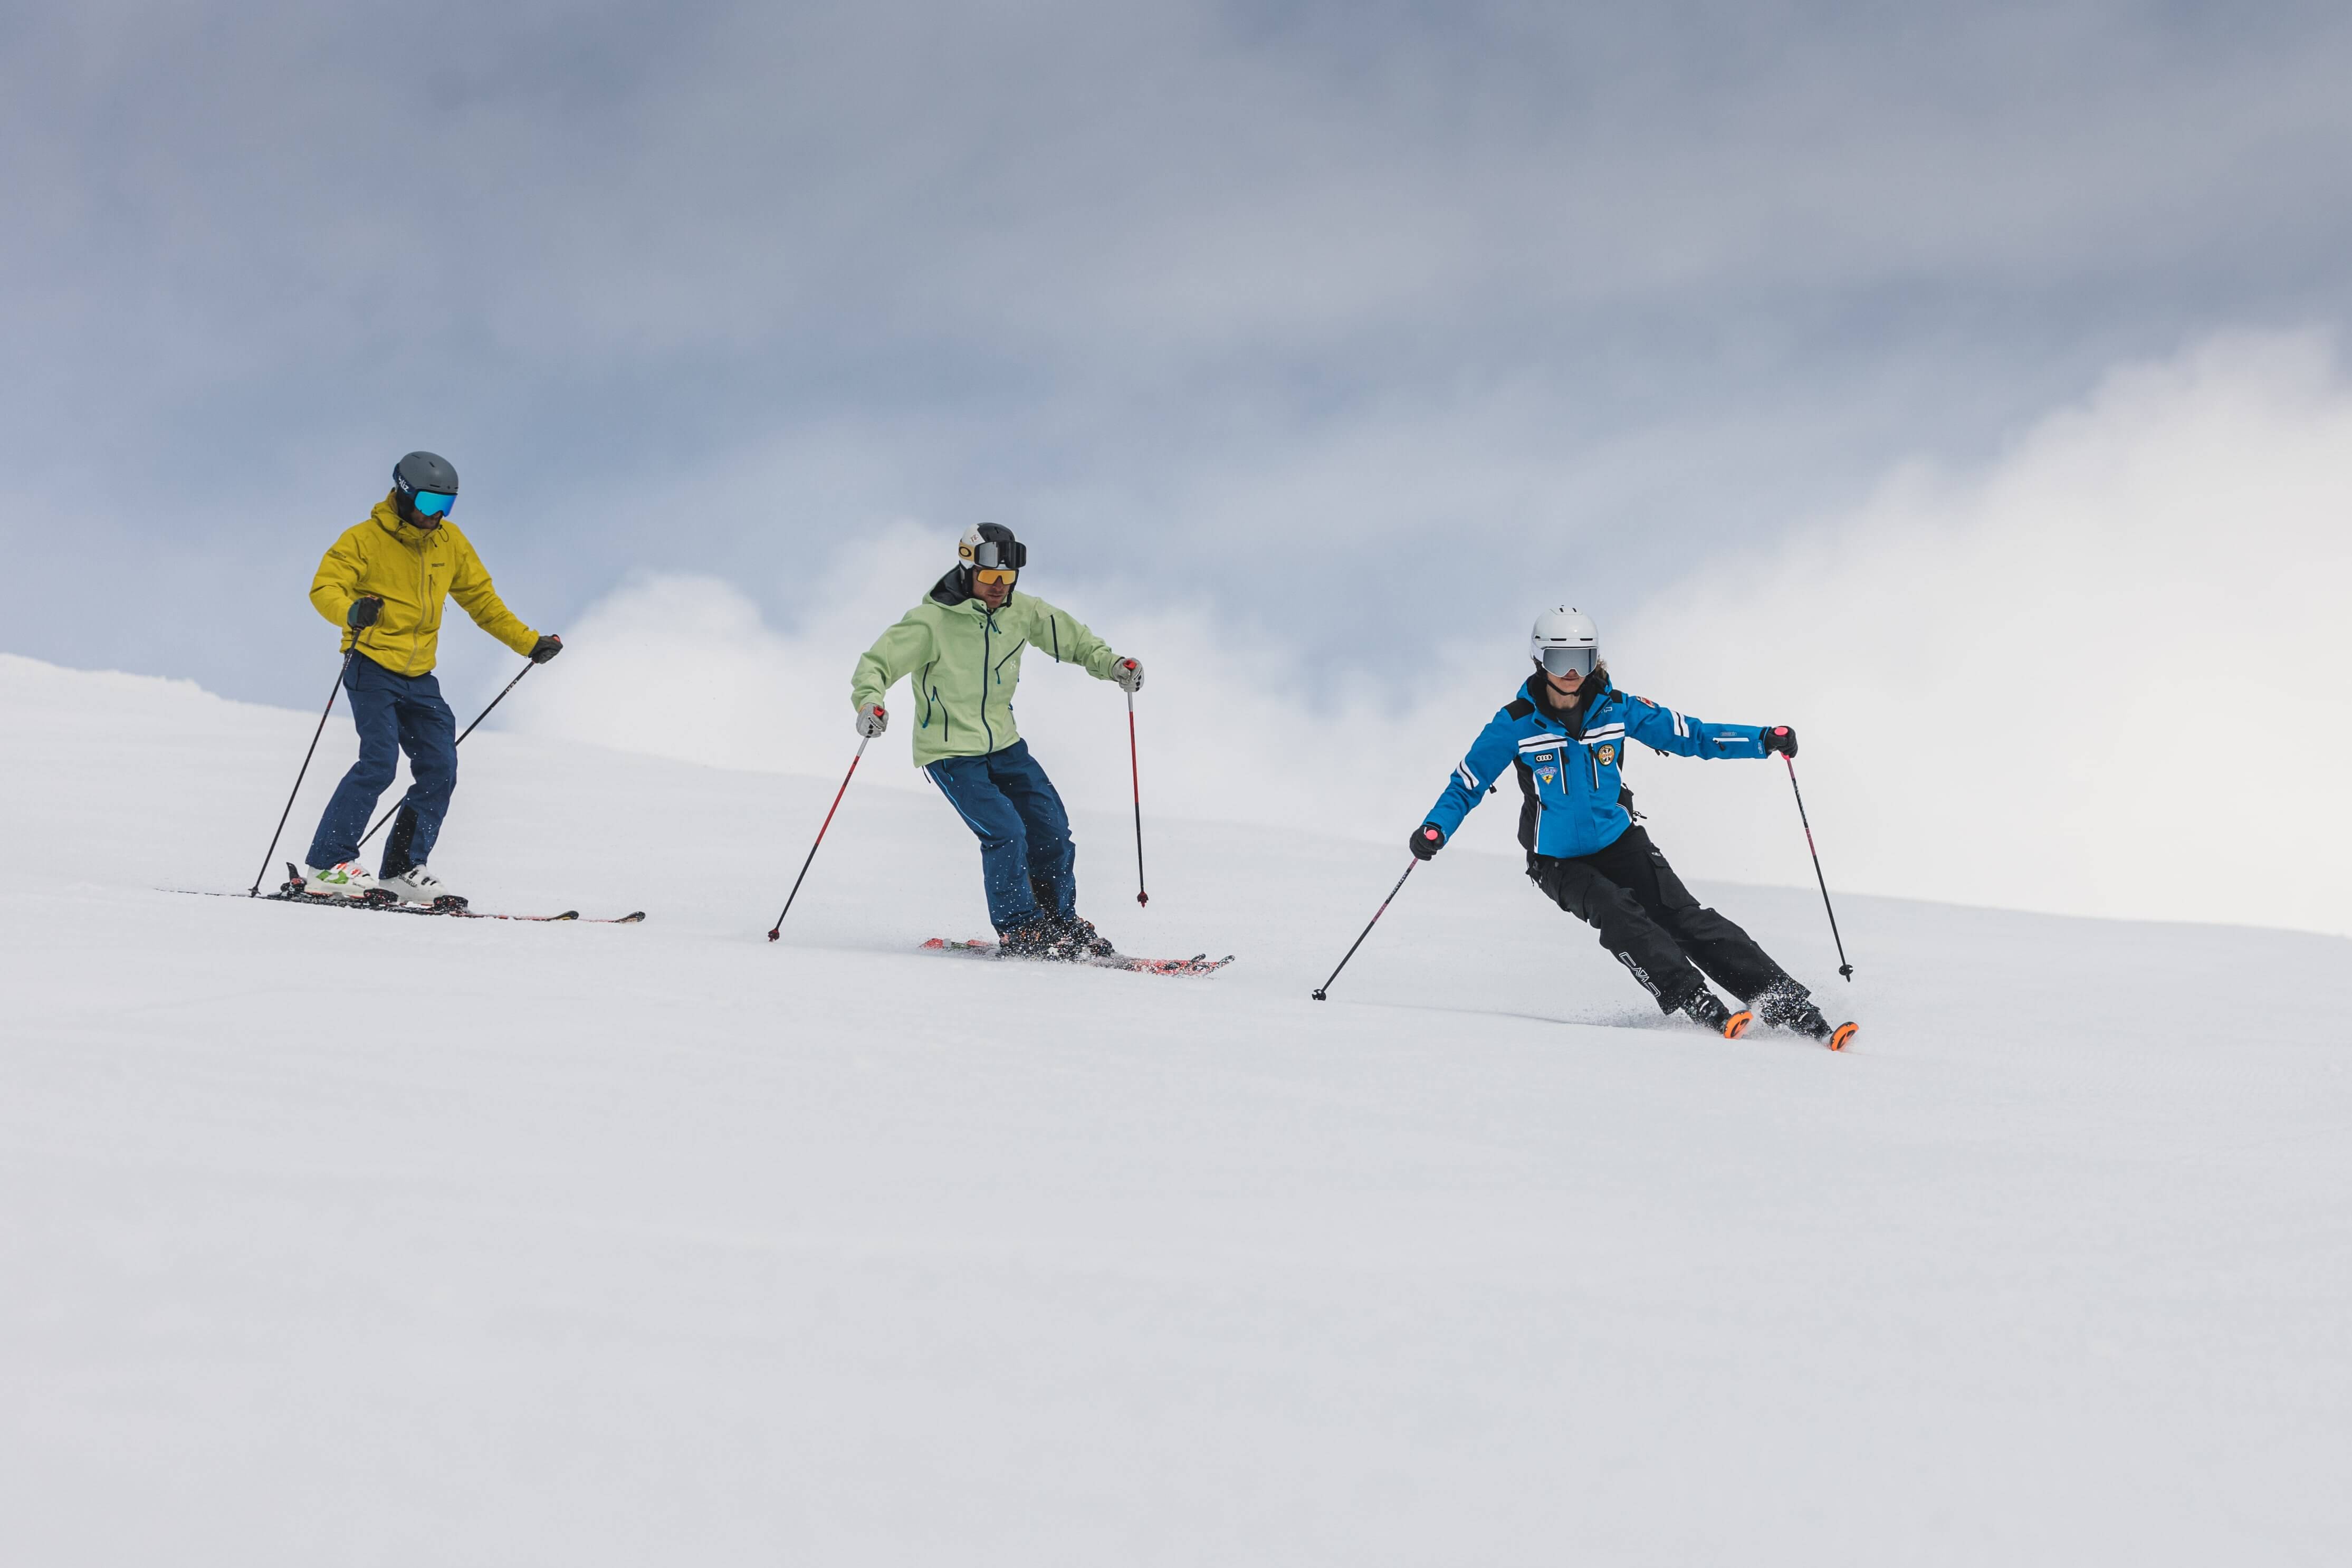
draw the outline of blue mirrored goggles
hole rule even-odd
[[[1545,648],[1538,661],[1548,673],[1558,676],[1577,675],[1580,677],[1590,676],[1596,667],[1598,658],[1597,647],[1555,647]]]
[[[413,509],[420,514],[437,517],[446,515],[454,506],[456,496],[450,493],[420,490],[414,493],[411,502]]]

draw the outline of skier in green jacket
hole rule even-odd
[[[888,724],[884,695],[901,679],[912,678],[917,725],[913,758],[981,840],[983,879],[990,916],[1006,951],[1018,955],[1065,959],[1115,951],[1076,910],[1075,852],[1064,804],[1015,728],[1012,706],[1024,648],[1032,647],[1135,693],[1143,682],[1139,661],[1121,657],[1066,612],[1013,588],[1027,553],[1008,527],[982,522],[962,535],[958,562],[915,607],[884,633],[857,662],[851,692],[860,735],[878,736]]]
[[[1070,815],[1013,723],[1013,690],[1021,682],[1021,650],[1031,648],[1131,692],[1143,689],[1143,665],[1118,656],[1066,611],[1013,589],[1029,552],[1005,525],[985,521],[957,542],[957,564],[863,655],[848,686],[861,736],[879,736],[890,721],[881,696],[909,676],[915,685],[915,762],[981,840],[981,879],[988,889],[988,919],[1009,953],[1051,960],[1113,952],[1109,942],[1077,914],[1077,852],[1070,842]]]

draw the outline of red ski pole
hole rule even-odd
[[[847,772],[800,872],[775,924],[767,934],[772,942],[780,939],[782,923],[786,917],[842,799],[866,747],[872,736],[863,737]]]
[[[1133,785],[1139,883],[1138,900],[1139,906],[1148,906],[1148,894],[1145,889],[1139,798],[1139,765],[1137,756],[1134,704],[1134,693],[1130,691],[1126,695],[1129,720],[1131,778]],[[1134,668],[1135,661],[1128,660],[1128,668]]]

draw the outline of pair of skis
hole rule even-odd
[[[635,911],[618,917],[584,917],[576,910],[544,915],[519,915],[471,910],[463,900],[446,899],[428,905],[413,904],[383,892],[360,899],[310,893],[298,868],[288,863],[288,879],[268,894],[257,895],[212,892],[207,889],[172,889],[207,896],[238,898],[257,897],[264,901],[279,901],[310,907],[400,914],[416,917],[506,921],[525,922],[641,923],[646,919],[646,911]]]
[[[1084,953],[1055,958],[1030,958],[1007,952],[998,942],[990,938],[964,941],[934,937],[922,944],[921,950],[989,961],[1066,963],[1173,976],[1208,975],[1234,961],[1233,955],[1213,960],[1204,953],[1187,959],[1150,959],[1118,953],[1103,954]]]

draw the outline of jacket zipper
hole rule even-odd
[[[989,698],[989,680],[992,673],[993,612],[983,610],[983,656],[982,700],[980,711],[988,743],[988,754],[992,755],[995,750],[992,728],[987,718],[986,710]]]
[[[419,623],[412,641],[412,648],[404,674],[414,678],[415,659],[422,647],[425,632],[425,617],[428,607],[429,593],[429,575],[425,565],[425,541],[420,538],[416,552],[416,561],[419,570]]]

